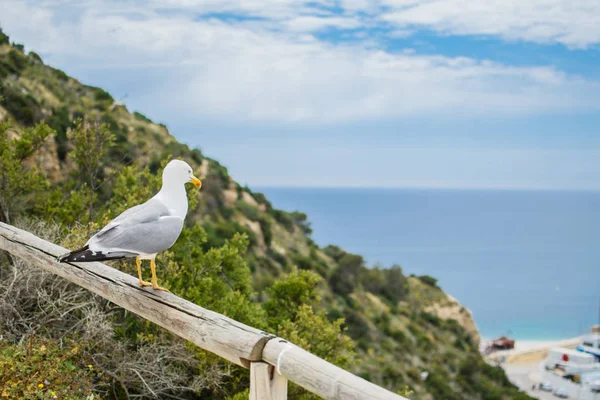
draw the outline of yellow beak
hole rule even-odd
[[[190,182],[194,184],[197,188],[200,188],[202,185],[201,181],[197,178],[196,177],[192,177],[190,180]]]

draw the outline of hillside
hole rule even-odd
[[[528,399],[509,383],[501,369],[487,365],[477,352],[479,337],[470,313],[439,289],[434,278],[405,276],[399,267],[367,269],[363,258],[332,245],[322,249],[310,239],[311,229],[306,214],[275,209],[265,196],[235,182],[222,164],[177,141],[164,125],[154,123],[139,112],[130,112],[102,89],[88,86],[45,64],[36,53],[25,54],[22,46],[9,43],[9,38],[0,32],[0,131],[0,151],[6,159],[21,161],[24,175],[39,178],[39,185],[19,189],[20,197],[16,201],[13,186],[0,182],[1,217],[70,247],[83,244],[85,237],[125,208],[144,200],[160,185],[158,174],[167,159],[180,157],[190,163],[204,183],[200,194],[190,190],[191,207],[183,235],[171,251],[158,259],[166,285],[178,295],[262,329],[271,330],[377,384],[409,395],[411,399]],[[180,398],[243,398],[247,383],[242,372],[229,367],[205,353],[173,339],[160,330],[91,296],[20,264],[20,273],[34,274],[37,283],[54,282],[51,290],[41,292],[14,285],[15,262],[5,257],[0,260],[0,292],[12,293],[0,305],[0,338],[0,377],[8,398],[39,390],[54,385],[76,399],[72,393],[98,393],[104,398],[153,397],[147,386],[167,387],[162,395]],[[29,365],[23,358],[22,342],[39,351],[35,367],[40,374],[72,377],[69,383],[31,382],[16,373],[2,374],[9,365]],[[139,372],[148,367],[134,366],[139,378],[112,358],[113,351],[127,361],[135,357],[153,364],[148,355],[163,352],[178,361],[144,380]],[[99,142],[101,158],[87,181],[85,157],[81,157],[83,136],[107,134],[105,142]],[[5,161],[0,172],[8,183],[12,172]],[[134,273],[130,263],[114,263],[115,267]],[[311,398],[299,389],[291,391],[297,398]],[[82,303],[92,311],[76,311]],[[156,377],[172,376],[171,381]],[[71,352],[60,351],[67,345]]]

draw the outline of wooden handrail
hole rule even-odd
[[[0,248],[33,264],[80,286],[158,325],[206,350],[214,353],[242,367],[251,368],[251,384],[250,399],[281,400],[286,398],[287,386],[285,378],[326,399],[372,399],[407,400],[402,397],[352,374],[300,348],[285,340],[241,323],[218,313],[203,308],[169,293],[140,287],[136,278],[99,262],[83,263],[57,263],[56,257],[69,251],[12,225],[0,223]]]

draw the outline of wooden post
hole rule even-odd
[[[271,381],[271,392],[272,400],[287,400],[288,385],[288,381],[286,377],[281,375],[276,371],[274,367],[270,367],[273,371]]]
[[[269,368],[268,364],[263,362],[252,362],[250,368],[250,387],[249,400],[272,400],[270,387]]]
[[[264,362],[256,361],[250,363],[250,400],[287,400],[287,379],[283,376],[278,374],[274,367]]]
[[[249,400],[287,400],[287,379],[276,372],[274,367],[264,362],[252,362],[250,368],[250,390]]]

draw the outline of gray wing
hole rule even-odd
[[[172,246],[180,235],[183,225],[183,218],[171,215],[168,208],[161,202],[153,198],[145,203],[125,211],[88,241],[88,244],[91,250],[106,253],[122,251],[140,254],[154,254],[167,249]]]

